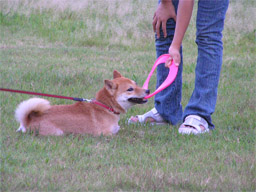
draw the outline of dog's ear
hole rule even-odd
[[[117,84],[110,80],[104,80],[106,90],[107,90],[112,96],[117,88]]]
[[[113,73],[113,78],[116,79],[114,78],[119,78],[123,76],[120,74],[121,73],[116,70],[114,70]]]

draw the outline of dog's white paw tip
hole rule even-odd
[[[16,132],[20,132],[25,133],[26,132],[26,128],[25,127],[21,125],[16,131]]]

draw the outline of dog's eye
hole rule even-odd
[[[134,90],[132,87],[126,90],[129,91],[129,92]]]

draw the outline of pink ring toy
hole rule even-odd
[[[170,86],[175,79],[177,75],[178,69],[178,67],[174,64],[173,60],[172,63],[169,68],[169,73],[166,79],[162,84],[162,85],[158,87],[158,89],[154,92],[146,96],[145,99],[151,98],[152,97],[167,87]],[[151,77],[156,68],[159,64],[165,63],[165,61],[171,56],[168,54],[163,54],[157,59],[153,66],[151,71],[148,76],[143,86],[144,89],[148,89],[148,85]]]

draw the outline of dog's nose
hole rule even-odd
[[[146,94],[149,94],[150,92],[150,90],[148,88],[146,91]]]

